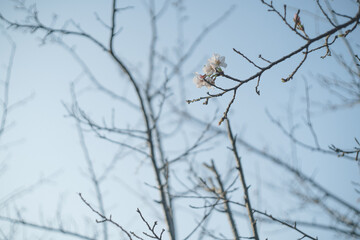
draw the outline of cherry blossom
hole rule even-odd
[[[221,71],[221,67],[227,68],[227,64],[225,62],[225,57],[223,56],[218,55],[220,54],[213,54],[213,55],[209,60],[208,58],[208,63],[211,65],[213,69],[217,71],[219,68]]]
[[[214,79],[208,77],[206,74],[202,75],[196,72],[194,77],[193,80],[194,84],[195,82],[196,87],[201,88],[203,86],[207,86],[205,87],[210,88],[213,86],[210,84],[214,84]]]
[[[216,74],[216,69],[214,69],[210,63],[208,63],[202,68],[204,69],[202,69],[204,73],[208,76],[213,75],[215,72]]]
[[[196,71],[193,81],[198,88],[202,88],[200,87],[205,86],[208,88],[212,88],[215,83],[216,77],[217,77],[219,73],[223,71],[220,67],[227,67],[227,65],[225,62],[225,57],[218,54],[213,54],[213,55],[210,59],[209,57],[207,64],[203,67],[202,71],[203,69],[204,74],[200,74]]]

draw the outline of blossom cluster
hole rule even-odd
[[[207,88],[211,88],[215,83],[216,77],[219,75],[217,74],[223,72],[222,67],[226,68],[228,66],[225,62],[225,57],[218,54],[213,54],[213,55],[210,59],[209,57],[207,64],[203,67],[202,71],[203,69],[204,74],[200,74],[196,71],[193,81],[195,83],[196,87],[201,88],[202,86],[206,86]]]

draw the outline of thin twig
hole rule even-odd
[[[120,225],[116,222],[112,220],[112,218],[111,214],[109,218],[102,214],[98,211],[93,208],[90,203],[87,202],[83,197],[81,193],[78,193],[78,194],[81,199],[92,211],[93,212],[97,214],[101,219],[102,220],[96,220],[97,223],[100,223],[109,222],[116,226],[117,227],[128,236],[129,239],[132,240],[132,238],[129,232],[126,230]]]

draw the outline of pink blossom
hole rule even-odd
[[[214,83],[214,80],[210,78],[207,77],[206,74],[202,75],[196,72],[194,78],[193,77],[193,82],[194,82],[197,88],[202,88],[200,87],[206,86],[207,88],[211,88],[212,86],[211,84],[215,84]],[[210,85],[209,83],[210,83],[211,83]]]

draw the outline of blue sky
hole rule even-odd
[[[80,103],[91,117],[99,121],[109,118],[114,108],[119,126],[140,125],[141,119],[126,106],[120,106],[112,99],[97,92],[78,64],[67,50],[58,44],[51,41],[41,45],[42,32],[31,34],[27,31],[8,29],[2,21],[0,27],[17,43],[10,88],[10,102],[14,103],[28,96],[32,98],[9,114],[9,124],[15,122],[1,139],[0,146],[10,146],[0,151],[0,158],[7,166],[7,170],[1,176],[0,187],[1,191],[0,200],[17,189],[33,183],[44,177],[51,180],[29,193],[22,196],[6,208],[0,209],[2,215],[16,208],[24,209],[23,217],[27,219],[53,219],[59,206],[63,207],[64,218],[70,226],[84,231],[82,219],[85,215],[95,226],[93,214],[79,200],[76,193],[81,192],[95,202],[93,187],[87,177],[85,161],[80,146],[74,120],[68,117],[64,104],[71,103],[70,83],[77,79],[77,89]],[[218,53],[226,57],[227,66],[225,73],[244,79],[257,71],[231,49],[237,49],[261,64],[257,57],[260,53],[268,59],[276,59],[297,48],[304,43],[259,1],[244,0],[240,1],[185,1],[183,35],[184,46],[181,50],[187,49],[197,35],[209,24],[230,8],[234,9],[226,19],[207,34],[182,68],[182,81],[186,91],[182,100],[178,85],[173,84],[174,103],[205,120],[211,119],[217,109],[216,124],[230,99],[230,95],[211,101],[206,107],[200,103],[186,104],[184,100],[206,95],[206,89],[197,89],[192,82],[193,73],[201,71],[202,66],[213,53]],[[261,96],[255,93],[255,80],[241,87],[230,114],[236,132],[257,146],[285,158],[292,156],[291,147],[288,140],[266,115],[266,110],[288,127],[288,105],[292,104],[294,124],[301,124],[296,134],[301,139],[312,144],[312,137],[303,120],[306,112],[304,78],[311,87],[311,101],[324,103],[335,98],[318,84],[316,76],[320,73],[330,77],[334,73],[345,78],[347,74],[334,57],[319,58],[324,54],[322,50],[309,56],[308,60],[290,82],[282,83],[281,78],[288,76],[301,60],[301,56],[297,56],[275,67],[263,75],[260,85]],[[100,173],[118,151],[126,157],[120,159],[104,188],[107,209],[124,225],[140,229],[135,209],[139,207],[150,216],[162,218],[158,211],[152,207],[152,200],[138,197],[157,196],[155,191],[145,183],[152,184],[154,180],[150,167],[144,159],[130,155],[124,150],[100,140],[90,133],[86,133],[86,140],[97,169]],[[134,6],[118,14],[117,23],[122,29],[116,40],[115,51],[126,63],[138,79],[147,74],[148,65],[147,61],[150,37],[149,17],[142,1],[119,1],[119,7]],[[297,148],[298,166],[321,183],[353,204],[359,206],[358,197],[350,182],[359,180],[359,169],[356,163],[336,157],[329,157]],[[107,1],[40,1],[35,1],[41,22],[50,23],[53,13],[58,15],[55,27],[60,27],[69,19],[80,24],[81,28],[107,44],[108,32],[96,19],[94,11],[107,23],[110,19],[111,2]],[[318,134],[320,145],[324,148],[331,144],[346,148],[355,146],[354,137],[360,138],[360,106],[334,111],[326,111],[314,103],[312,107],[314,127]],[[281,195],[288,187],[288,178],[280,176],[283,172],[240,147],[249,184],[254,185],[253,195],[262,188],[264,201],[254,197],[255,206],[276,213],[288,212],[292,204],[273,207],[272,201],[279,201]],[[75,37],[64,36],[63,40],[79,54],[102,84],[132,99],[133,91],[110,58],[89,41]],[[301,19],[309,35],[313,36],[330,28],[313,1],[276,1],[280,9],[283,2],[288,5],[288,15],[292,16],[301,7]],[[171,4],[160,20],[158,51],[172,59],[176,58],[175,47],[178,40],[176,12]],[[199,164],[212,157],[225,169],[232,156],[226,150],[225,138],[211,142],[212,149],[195,157]],[[193,134],[199,134],[200,128],[190,125],[179,144],[178,138],[168,140],[169,154],[191,142]],[[0,80],[4,80],[10,52],[10,46],[3,32],[0,36],[0,57],[1,71]],[[15,11],[13,1],[0,1],[0,13],[12,20],[20,21],[25,18],[23,12]],[[351,1],[333,1],[334,8],[352,15],[355,11]],[[338,40],[332,49],[348,58],[343,42]],[[163,81],[166,67],[158,62],[156,80]],[[357,29],[348,39],[359,51],[359,33]],[[280,193],[271,195],[272,188],[267,188],[269,183],[278,186]],[[184,203],[179,214],[191,219]],[[263,236],[274,233],[264,226]],[[313,220],[310,210],[302,217]],[[166,122],[169,132],[175,127]],[[175,117],[171,114],[166,121],[170,122]],[[285,240],[288,235],[275,235]],[[184,226],[186,233],[192,227]],[[222,166],[224,156],[228,159]],[[325,238],[334,236],[323,234]],[[34,2],[26,1],[28,6]],[[184,175],[187,171],[179,169]],[[26,234],[32,235],[29,229]]]

